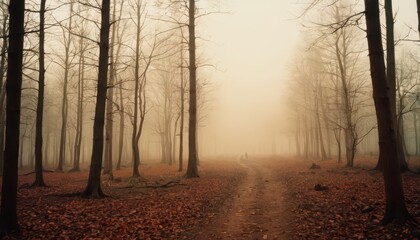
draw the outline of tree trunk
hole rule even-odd
[[[139,126],[138,125],[139,109],[140,105],[139,100],[141,99],[140,76],[140,51],[141,17],[141,2],[137,2],[137,20],[136,24],[137,24],[136,38],[135,59],[135,76],[134,107],[133,126],[132,139],[133,161],[133,177],[141,176],[138,169],[140,160],[139,145],[138,147],[139,143],[137,136]]]
[[[323,136],[322,131],[321,122],[319,114],[319,104],[317,100],[316,107],[316,122],[317,126],[316,127],[318,131],[319,141],[320,146],[321,160],[325,160],[327,159],[327,155],[325,150]]]
[[[188,27],[189,33],[189,72],[190,88],[189,111],[189,140],[188,144],[189,150],[189,154],[187,170],[186,177],[189,178],[199,177],[197,163],[198,159],[197,152],[196,132],[197,124],[197,104],[196,73],[196,47],[195,40],[196,42],[195,33],[195,15],[196,9],[195,4],[195,0],[189,0],[189,23]]]
[[[76,128],[76,132],[74,148],[74,155],[73,168],[71,171],[77,172],[80,171],[80,161],[81,147],[83,132],[83,112],[84,90],[84,78],[85,64],[85,60],[84,56],[85,52],[84,40],[83,37],[80,37],[79,42],[80,52],[79,63],[79,67],[78,90],[78,100],[77,111]]]
[[[124,143],[124,126],[125,122],[124,109],[124,102],[122,90],[123,88],[123,82],[121,79],[119,82],[119,97],[120,102],[119,111],[120,122],[119,127],[119,136],[118,157],[116,169],[119,170],[121,167],[122,155]],[[118,31],[117,32],[117,40],[118,44],[117,51],[116,51],[114,64],[116,65],[118,63],[118,59],[119,57],[122,44],[122,36],[123,34]],[[120,4],[119,16],[119,20],[115,23],[118,26],[114,27],[118,30],[120,25],[119,25],[122,14],[123,6],[125,1],[121,1]],[[117,79],[117,71],[115,70],[113,74],[114,74],[114,78]],[[114,6],[117,6],[116,0],[114,0]],[[116,68],[114,65],[114,69]]]
[[[395,52],[394,29],[394,21],[392,4],[392,0],[385,0],[386,27],[387,63],[386,73],[389,86],[389,92],[391,103],[391,110],[393,114],[394,121],[396,132],[398,159],[400,163],[400,168],[402,172],[408,171],[408,165],[405,158],[403,144],[401,134],[398,127],[397,113],[396,102],[397,104],[396,95],[396,75]],[[382,153],[380,153],[379,158],[377,165],[375,169],[382,171],[383,169],[383,164]]]
[[[124,103],[122,90],[123,86],[122,87],[122,82],[121,80],[119,89],[120,103],[120,109],[119,114],[120,118],[119,135],[119,142],[118,155],[118,159],[116,168],[118,171],[121,167],[122,156],[124,140],[124,120],[125,122],[124,113]]]
[[[383,173],[385,190],[386,205],[385,214],[382,223],[386,224],[393,221],[404,222],[412,219],[406,208],[401,175],[399,168],[398,154],[395,124],[392,108],[392,99],[390,98],[388,82],[386,78],[386,74],[380,22],[379,5],[378,0],[365,0],[365,11],[367,30],[367,35],[369,54],[371,75],[373,90],[373,94],[377,119],[378,125],[379,143],[384,169]]]
[[[37,187],[46,186],[43,179],[43,160],[42,156],[43,136],[43,119],[44,97],[45,74],[44,57],[45,53],[44,46],[45,32],[44,32],[45,10],[46,0],[41,0],[39,14],[40,12],[40,21],[39,44],[39,69],[38,92],[38,98],[36,114],[36,126],[35,149],[35,182],[31,185]]]
[[[109,38],[110,18],[110,0],[102,0],[101,16],[100,45],[98,79],[97,92],[93,133],[93,143],[90,169],[87,187],[83,193],[83,197],[92,198],[103,198],[104,196],[101,187],[101,175],[103,152],[103,138],[105,115],[105,111],[107,87],[108,65]]]
[[[0,238],[7,234],[17,232],[19,229],[17,218],[17,211],[16,207],[17,199],[18,169],[18,164],[20,128],[20,112],[22,77],[23,43],[24,35],[24,16],[25,0],[10,0],[9,7],[10,20],[9,25],[8,70],[7,68],[6,91],[7,96],[6,105],[6,129],[4,159],[4,169],[2,183],[0,217]]]
[[[113,159],[113,115],[113,106],[114,90],[113,92],[114,87],[115,71],[114,52],[116,29],[116,23],[115,25],[116,17],[116,1],[114,0],[113,8],[112,21],[113,22],[111,34],[110,53],[110,63],[109,82],[108,86],[109,86],[107,101],[106,106],[106,130],[105,137],[106,135],[105,149],[104,174],[110,174],[112,177]]]
[[[59,161],[57,169],[58,171],[62,171],[65,163],[66,154],[66,148],[67,126],[68,104],[67,93],[70,63],[70,57],[71,35],[72,24],[73,8],[74,2],[71,0],[70,3],[70,11],[69,24],[67,29],[69,29],[68,34],[66,39],[65,37],[65,52],[64,75],[62,103],[61,114],[62,122],[61,126],[60,139]]]
[[[296,124],[295,141],[296,149],[296,153],[297,157],[301,157],[300,142],[300,126],[299,115],[297,118]]]
[[[180,78],[181,82],[180,95],[180,99],[181,103],[180,108],[180,126],[179,133],[180,131],[179,150],[179,162],[178,171],[181,172],[183,171],[183,152],[184,132],[184,123],[185,99],[185,95],[184,74],[184,57],[183,44],[184,44],[183,40],[183,36],[181,36],[180,58]],[[183,35],[182,33],[181,31],[181,35]]]
[[[420,37],[420,0],[415,1],[417,2],[417,9],[418,23],[418,32]]]
[[[25,128],[25,133],[21,135],[20,142],[19,157],[19,169],[22,169],[23,167],[23,157],[24,141],[26,130],[26,126]]]
[[[4,108],[5,93],[4,84],[4,72],[6,68],[6,59],[7,49],[8,43],[7,42],[8,38],[4,37],[2,41],[2,46],[0,60],[0,174],[1,176],[3,174],[4,150],[5,117]],[[4,17],[3,21],[2,30],[2,35],[5,36],[7,35],[7,26],[8,16],[7,11],[3,10]]]
[[[178,115],[175,121],[174,125],[174,129],[172,143],[172,154],[171,159],[173,159],[174,164],[176,160],[174,159],[176,159],[175,155],[176,157],[176,146],[175,148],[176,142],[176,134],[177,130],[178,122],[180,118],[180,115]]]
[[[419,155],[418,147],[419,147],[418,135],[417,122],[417,115],[416,111],[412,111],[413,119],[414,136],[415,138],[415,156],[418,157]]]

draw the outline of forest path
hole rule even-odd
[[[246,176],[242,183],[238,188],[232,200],[228,202],[220,212],[219,216],[215,218],[213,222],[208,225],[203,227],[194,239],[288,239],[287,233],[288,225],[287,207],[284,201],[285,188],[278,174],[263,164],[256,162],[258,161],[248,160],[240,164],[246,168]]]

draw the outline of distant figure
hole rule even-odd
[[[248,155],[249,154],[245,153],[245,159],[248,159]]]

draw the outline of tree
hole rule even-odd
[[[62,121],[61,126],[60,141],[59,160],[58,158],[59,163],[56,170],[62,171],[65,163],[66,143],[67,131],[68,109],[68,84],[69,80],[70,60],[70,50],[72,39],[71,32],[72,28],[73,8],[74,4],[73,0],[70,0],[69,20],[67,28],[68,30],[66,37],[65,28],[62,28],[63,33],[64,45],[65,49],[64,64],[64,70],[63,89],[62,98],[61,117]]]
[[[386,47],[387,45],[386,54],[387,61],[386,72],[387,79],[390,88],[391,108],[393,114],[395,127],[396,131],[396,135],[398,151],[398,159],[400,163],[400,167],[403,172],[408,170],[408,166],[405,157],[403,146],[403,141],[400,130],[397,115],[397,103],[396,90],[397,92],[396,83],[396,67],[395,52],[394,29],[394,21],[392,4],[392,0],[385,0],[386,27]],[[376,168],[378,170],[383,170],[383,164],[382,153],[380,153],[379,159]]]
[[[134,94],[134,104],[132,140],[133,162],[133,176],[136,177],[141,176],[138,169],[140,161],[139,142],[143,126],[145,115],[146,113],[145,108],[146,104],[145,91],[146,79],[141,79],[142,77],[140,71],[140,60],[141,50],[140,48],[142,20],[142,14],[144,10],[142,5],[142,1],[136,3],[136,35],[135,58],[135,64],[134,68],[135,72],[134,79],[135,79]],[[140,122],[138,119],[140,115]]]
[[[36,114],[36,126],[35,149],[35,181],[31,186],[45,186],[43,178],[43,165],[42,150],[43,140],[42,136],[43,132],[43,123],[44,101],[45,72],[45,52],[44,47],[45,33],[44,28],[45,16],[45,8],[46,0],[41,0],[39,14],[40,14],[39,51],[39,68],[38,91],[38,98]]]
[[[113,23],[111,32],[110,53],[110,63],[109,76],[109,80],[108,87],[109,85],[106,107],[106,119],[105,142],[105,152],[104,165],[104,169],[103,174],[109,174],[112,178],[113,160],[113,119],[114,115],[113,113],[114,97],[114,93],[115,71],[116,69],[114,57],[115,58],[114,52],[116,35],[116,29],[117,25],[115,24],[116,18],[116,9],[117,11],[116,1],[114,0],[113,5],[112,21]]]
[[[104,140],[103,138],[105,115],[105,111],[107,88],[108,62],[110,19],[110,0],[102,0],[101,17],[100,43],[98,79],[96,101],[94,122],[93,129],[93,143],[88,183],[86,188],[82,195],[83,197],[90,198],[102,198],[105,196],[102,191],[101,186],[101,176],[103,152],[103,144]]]
[[[4,78],[4,73],[6,69],[6,56],[7,44],[8,38],[4,37],[3,37],[2,41],[2,44],[0,60],[0,175],[4,174],[3,173],[4,152],[3,154],[4,146],[4,134],[5,128],[4,124],[5,122],[4,103],[5,99]],[[6,36],[7,34],[7,27],[8,17],[7,10],[3,7],[1,8],[3,16],[2,31],[1,31],[3,36]]]
[[[195,23],[195,17],[196,11],[195,0],[189,0],[189,8],[188,6],[189,14],[189,25],[188,23],[189,39],[188,45],[189,53],[189,85],[190,89],[189,96],[189,125],[188,148],[189,146],[188,164],[186,176],[188,178],[192,178],[199,177],[197,164],[198,160],[197,147],[197,136],[196,132],[197,128],[197,87],[196,89],[197,82],[196,69],[197,71],[196,62],[196,50]]]
[[[182,30],[181,32],[181,36],[182,38],[180,48],[180,115],[179,144],[179,164],[178,171],[181,172],[183,171],[183,152],[184,130],[184,126],[185,98],[185,87],[186,89],[184,78],[184,44]]]
[[[86,46],[83,36],[85,31],[84,27],[81,31],[81,36],[79,39],[79,61],[78,65],[79,69],[78,81],[77,86],[77,103],[76,126],[76,133],[74,147],[74,154],[73,167],[70,171],[80,171],[80,161],[81,147],[83,132],[83,112],[85,81],[85,54],[87,50],[87,44]]]
[[[387,224],[393,221],[404,222],[413,220],[407,210],[405,202],[401,174],[399,170],[400,167],[398,159],[397,141],[396,137],[395,120],[393,116],[391,99],[388,90],[389,86],[387,81],[382,40],[379,9],[379,4],[378,0],[364,0],[367,31],[367,37],[369,54],[371,77],[373,88],[373,95],[378,125],[379,145],[384,165],[383,176],[384,180],[386,205],[385,214],[382,220],[382,224]]]
[[[417,9],[418,23],[418,33],[420,37],[420,0],[415,1],[417,2]]]
[[[17,211],[16,207],[17,199],[18,169],[19,141],[21,99],[22,73],[23,50],[24,28],[24,16],[25,0],[10,0],[9,9],[10,18],[9,27],[8,67],[7,71],[6,88],[7,99],[6,102],[6,129],[4,159],[4,170],[1,196],[0,219],[0,236],[10,233],[17,232],[19,228],[17,217]]]

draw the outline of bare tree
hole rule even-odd
[[[73,10],[74,4],[73,0],[71,0],[70,3],[68,25],[66,28],[62,27],[64,43],[64,49],[65,53],[64,60],[64,68],[63,89],[62,98],[61,117],[62,121],[61,125],[60,142],[60,146],[58,163],[57,170],[62,171],[65,163],[66,155],[66,144],[67,132],[68,110],[68,84],[69,80],[70,60],[70,49],[72,41],[71,30],[72,30],[73,14]],[[65,31],[67,27],[67,32]]]
[[[408,166],[405,158],[403,146],[403,140],[400,132],[398,127],[399,125],[397,115],[396,80],[395,40],[394,39],[394,20],[392,4],[392,0],[385,0],[386,27],[386,50],[387,64],[386,69],[387,81],[389,82],[391,103],[392,110],[394,118],[394,122],[396,131],[396,135],[398,150],[398,159],[400,163],[400,167],[403,172],[408,170]],[[376,168],[378,170],[383,170],[383,158],[381,152],[379,158]]]
[[[36,126],[35,149],[35,182],[31,185],[36,187],[45,186],[43,178],[43,156],[42,152],[43,140],[43,124],[44,102],[45,80],[45,51],[44,47],[45,35],[45,10],[46,0],[41,0],[39,12],[40,16],[39,37],[39,64],[38,95],[38,99],[36,113]]]
[[[103,137],[105,116],[105,111],[107,88],[108,62],[110,19],[110,0],[103,0],[101,10],[100,46],[99,61],[98,80],[96,100],[94,124],[93,129],[93,143],[88,183],[86,188],[82,195],[83,197],[92,198],[102,198],[105,196],[102,191],[101,186],[101,175],[103,152],[103,145],[104,141]]]
[[[23,47],[24,29],[24,18],[25,0],[10,0],[9,9],[10,18],[9,27],[8,62],[6,89],[7,98],[6,103],[6,131],[5,140],[4,163],[4,169],[2,181],[1,203],[0,212],[0,236],[2,237],[7,234],[17,232],[19,228],[17,216],[17,210],[16,206],[17,200],[18,168],[19,141],[20,121],[22,74]]]
[[[198,177],[198,169],[197,165],[198,161],[196,132],[197,130],[197,77],[196,73],[197,69],[196,62],[196,48],[195,25],[196,11],[195,0],[189,0],[188,12],[189,20],[188,28],[189,36],[188,48],[189,50],[189,116],[189,128],[188,145],[189,149],[188,164],[186,176],[187,178],[191,178]]]
[[[4,106],[5,96],[6,92],[4,86],[5,73],[6,69],[6,51],[8,46],[7,44],[8,38],[4,37],[2,39],[2,43],[0,61],[0,175],[4,174],[3,173],[3,169],[4,155],[3,153],[4,149],[4,140],[5,120]],[[8,14],[6,9],[3,5],[1,8],[3,17],[2,20],[2,24],[1,31],[3,36],[7,36],[7,30]]]
[[[395,122],[392,109],[392,99],[389,94],[389,82],[387,81],[382,40],[380,19],[379,8],[379,4],[378,0],[364,0],[367,31],[367,36],[373,92],[375,106],[378,125],[379,141],[382,158],[384,162],[384,169],[383,173],[385,189],[386,208],[384,217],[381,223],[387,224],[393,221],[404,222],[413,220],[406,207],[398,157],[398,152],[396,135]]]

